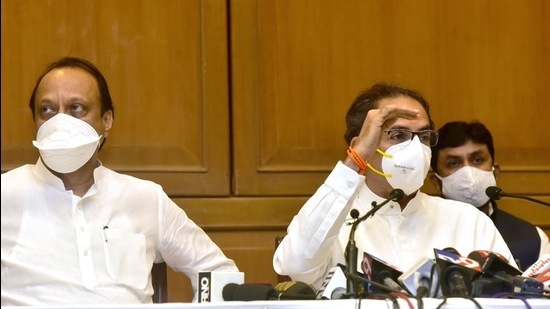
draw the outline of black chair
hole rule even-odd
[[[167,267],[166,263],[162,262],[163,263],[154,263],[151,271],[152,277],[152,285],[154,290],[153,299],[153,303],[164,303],[168,302],[168,298],[167,275]]]

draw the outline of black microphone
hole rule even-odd
[[[275,288],[271,285],[255,284],[240,284],[230,283],[224,286],[222,293],[224,301],[244,301],[267,300],[314,300],[316,297],[315,290],[304,282],[298,281],[289,282],[279,283]]]
[[[346,249],[345,255],[348,272],[354,275],[357,275],[357,262],[358,250],[354,238],[356,229],[359,223],[365,220],[370,216],[374,215],[381,207],[391,201],[399,202],[405,195],[403,189],[393,189],[387,199],[380,204],[377,204],[374,200],[372,203],[373,208],[362,217],[358,218],[359,212],[355,209],[350,210],[350,216],[355,220],[351,224],[352,226],[350,231],[349,240]],[[358,281],[356,276],[347,276],[347,294],[356,298],[358,293]]]
[[[229,283],[223,287],[222,293],[224,301],[245,301],[262,300],[266,300],[277,299],[277,291],[273,287],[269,285],[249,284],[241,284]]]
[[[469,258],[457,254],[455,249],[451,248],[443,250],[433,248],[436,260],[436,264],[440,270],[440,277],[441,289],[444,296],[459,297],[470,297],[471,283],[473,279],[481,275],[481,268],[478,262]]]
[[[506,259],[498,254],[490,251],[478,250],[470,253],[467,257],[479,262],[482,270],[482,278],[476,279],[472,284],[472,296],[477,297],[490,297],[495,294],[503,292],[524,294],[539,295],[543,294],[543,283],[533,278],[522,276],[520,270],[510,265]]]
[[[405,294],[410,294],[397,282],[399,277],[402,275],[402,272],[391,265],[378,258],[371,254],[364,252],[362,264],[361,264],[363,273],[365,274],[365,277],[371,281],[375,281],[388,287],[393,291],[398,291]],[[383,292],[385,291],[380,291],[377,287],[370,284],[365,284],[365,290],[368,292]]]
[[[485,192],[488,197],[493,200],[498,200],[502,198],[503,197],[507,197],[521,199],[527,200],[538,204],[546,206],[550,206],[550,203],[535,199],[528,196],[518,195],[505,193],[501,188],[494,186],[489,186],[491,187],[487,187]]]

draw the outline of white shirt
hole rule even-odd
[[[390,202],[378,210],[374,215],[358,225],[354,238],[358,249],[358,271],[362,271],[360,266],[364,251],[405,272],[423,257],[434,258],[434,249],[455,248],[461,255],[466,256],[474,250],[487,250],[500,253],[517,269],[516,264],[509,249],[490,218],[473,206],[456,201],[448,200],[418,192],[402,212],[398,203]],[[277,273],[291,276],[292,280],[303,281],[319,287],[329,270],[338,263],[345,264],[344,252],[349,240],[351,227],[345,223],[352,208],[358,209],[361,217],[372,208],[371,204],[374,200],[379,204],[385,200],[371,192],[365,183],[365,178],[339,161],[324,183],[295,216],[287,229],[287,234],[277,249],[273,261],[274,268]]]
[[[173,270],[184,273],[190,279],[196,296],[198,271],[206,270],[238,271],[234,262],[226,257],[201,228],[188,218],[185,212],[169,198],[158,184],[115,172],[102,166],[95,169],[94,174],[95,183],[85,195],[81,198],[64,189],[62,181],[46,169],[39,159],[37,165],[25,165],[1,175],[1,305],[13,305],[151,303],[153,291],[150,273],[153,262],[165,261]]]

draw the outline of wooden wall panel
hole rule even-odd
[[[280,197],[282,198],[246,198],[194,199],[174,199],[197,224],[201,226],[220,247],[227,256],[235,261],[240,270],[245,272],[245,283],[258,283],[277,284],[277,275],[273,269],[272,262],[275,246],[275,236],[285,236],[287,226],[307,198]],[[187,301],[193,300],[193,296],[188,278],[181,274],[169,270],[168,276],[169,286],[168,296],[170,302]]]
[[[157,1],[139,0],[50,1],[32,0],[2,1],[2,116],[2,171],[27,163],[35,163],[38,155],[31,142],[34,137],[34,128],[27,102],[37,77],[49,62],[66,55],[83,57],[95,63],[104,74],[109,84],[115,108],[115,119],[112,132],[100,157],[106,165],[117,170],[159,182],[170,195],[228,195],[230,190],[229,165],[229,131],[227,63],[227,35],[226,2],[214,0]]]
[[[438,126],[450,120],[482,120],[494,134],[497,158],[505,173],[537,170],[544,173],[544,180],[531,190],[546,190],[538,193],[549,194],[550,176],[550,144],[545,126],[545,103],[550,91],[546,84],[550,78],[549,41],[550,2],[530,0],[521,4],[514,0],[497,1],[344,1],[240,0],[230,4],[233,120],[235,153],[234,191],[236,195],[310,195],[338,160],[345,156],[344,134],[344,114],[357,93],[377,81],[393,82],[421,91],[432,104],[432,115]]]

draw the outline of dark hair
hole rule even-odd
[[[29,101],[29,106],[32,112],[33,120],[35,117],[35,102],[37,89],[44,76],[53,70],[68,67],[79,68],[91,74],[94,78],[96,80],[100,95],[101,105],[101,115],[110,110],[111,110],[114,118],[114,108],[107,83],[104,77],[95,65],[88,61],[80,58],[72,57],[64,57],[48,65],[46,69],[37,80]]]
[[[437,172],[437,165],[439,150],[450,147],[453,148],[461,146],[470,141],[480,144],[485,144],[494,162],[494,148],[492,135],[485,125],[476,120],[474,120],[468,123],[463,121],[458,121],[448,122],[439,129],[439,139],[437,144],[432,149],[431,167],[434,172]]]
[[[359,135],[367,114],[372,109],[378,108],[380,101],[387,98],[408,97],[418,101],[423,106],[428,116],[430,128],[433,129],[435,125],[431,117],[427,100],[418,92],[400,87],[396,85],[385,83],[378,83],[367,89],[361,92],[354,100],[346,115],[346,130],[344,137],[348,145],[350,145],[352,139]]]

